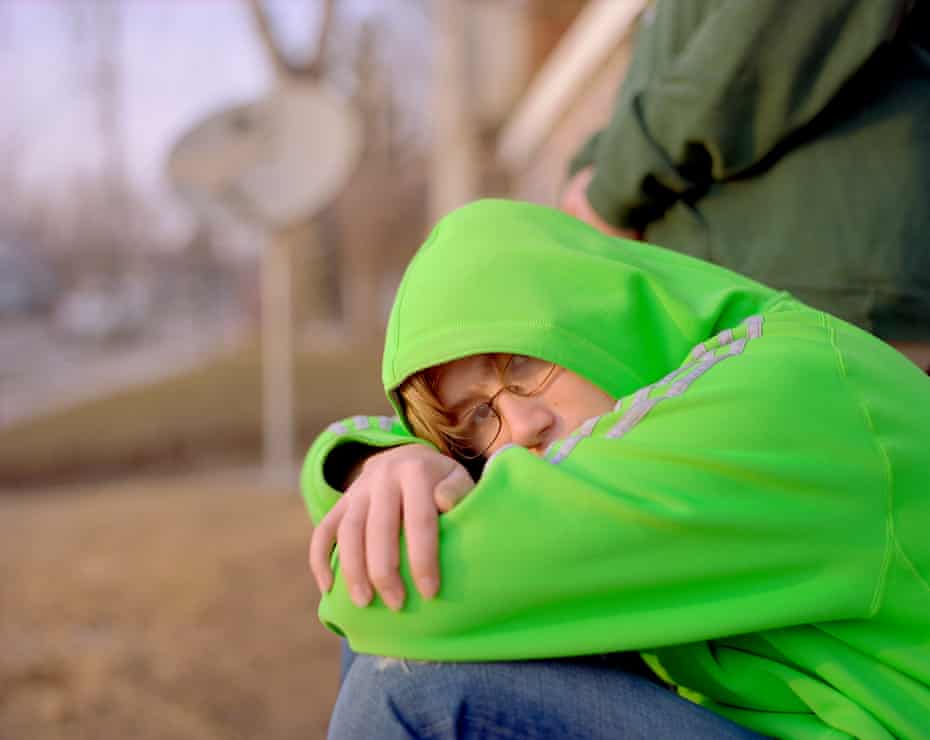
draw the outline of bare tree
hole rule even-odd
[[[322,19],[319,26],[316,50],[308,62],[300,64],[290,61],[275,37],[272,22],[262,0],[247,0],[251,10],[255,28],[279,80],[285,80],[299,78],[319,79],[324,75],[328,41],[333,23],[334,0],[323,0],[324,5]]]
[[[123,22],[121,0],[97,0],[94,6],[97,38],[96,61],[96,95],[98,126],[104,158],[103,165],[103,185],[108,197],[105,222],[110,233],[106,237],[112,272],[117,273],[126,265],[126,250],[132,241],[128,232],[128,218],[126,133],[124,124],[122,86],[123,59],[121,46]]]
[[[88,231],[75,233],[70,240],[73,247],[93,252],[93,258],[87,260],[88,269],[100,270],[111,280],[117,280],[126,269],[133,256],[127,251],[134,241],[130,233],[131,223],[128,213],[132,199],[128,174],[128,160],[124,108],[124,79],[125,61],[122,48],[124,15],[124,0],[69,0],[61,5],[71,31],[73,68],[78,90],[92,97],[95,120],[96,142],[101,156],[99,168],[88,182],[87,175],[81,175],[79,185],[71,190],[84,214],[91,207],[90,218],[80,218],[81,223],[72,225]]]

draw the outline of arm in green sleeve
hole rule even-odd
[[[506,660],[650,648],[826,620],[866,618],[878,607],[887,551],[888,487],[884,465],[858,406],[848,394],[824,329],[812,313],[795,336],[752,339],[737,353],[730,342],[713,355],[723,357],[698,377],[689,376],[695,365],[631,398],[582,437],[541,459],[518,447],[505,449],[490,461],[479,484],[460,505],[440,519],[442,591],[436,600],[424,601],[412,590],[403,611],[395,614],[377,601],[363,610],[351,605],[341,576],[320,604],[322,622],[347,636],[356,651],[429,660]],[[647,400],[659,400],[642,413]]]
[[[341,486],[351,462],[350,457],[360,460],[380,450],[404,444],[417,443],[424,444],[428,443],[410,435],[396,417],[374,416],[354,416],[332,424],[318,436],[309,449],[302,468],[300,482],[302,494],[314,524],[318,524],[339,498],[342,492]]]
[[[626,90],[610,124],[601,137],[595,159],[595,176],[586,192],[593,208],[608,222],[625,227],[640,227],[655,219],[676,200],[688,195],[697,196],[711,183],[736,178],[761,165],[787,138],[800,132],[820,114],[881,43],[891,38],[902,13],[902,1],[828,0],[807,3],[778,0],[725,0],[708,12],[679,53],[639,90]],[[659,4],[656,23],[675,24],[676,3]]]

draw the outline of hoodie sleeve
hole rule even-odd
[[[672,203],[690,193],[694,195],[713,183],[737,177],[760,165],[781,144],[814,121],[883,42],[891,38],[906,4],[868,0],[832,0],[786,4],[780,0],[726,0],[710,4],[683,44],[675,39],[681,17],[693,16],[692,7],[670,2],[658,4],[654,33],[670,37],[654,39],[654,55],[681,44],[669,61],[661,63],[651,76],[636,75],[622,91],[611,122],[573,163],[574,169],[592,163],[596,170],[587,192],[592,207],[611,224],[639,227],[659,217]]]
[[[752,322],[700,345],[678,371],[620,401],[615,411],[590,421],[540,458],[519,447],[506,448],[490,460],[478,485],[440,524],[442,589],[436,600],[424,601],[409,587],[405,609],[395,614],[377,600],[364,610],[351,605],[341,576],[319,606],[322,622],[347,637],[356,651],[427,660],[492,660],[523,659],[659,647],[824,620],[867,617],[877,608],[884,578],[889,481],[866,420],[847,387],[822,314],[804,311],[798,323],[779,316],[762,326]]]
[[[348,445],[369,448],[371,452],[409,443],[430,444],[410,435],[396,417],[358,415],[329,425],[316,439],[309,449],[302,468],[300,479],[301,491],[314,525],[318,524],[343,493],[334,486],[335,482],[327,476],[329,462],[333,459],[335,450]]]

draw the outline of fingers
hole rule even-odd
[[[365,531],[365,562],[371,582],[386,605],[396,611],[402,607],[405,596],[405,589],[399,574],[399,542],[402,504],[401,489],[396,485],[387,484],[372,497],[369,507]]]
[[[332,586],[333,577],[330,565],[330,556],[336,541],[338,528],[348,501],[345,497],[341,497],[314,530],[312,534],[309,549],[309,566],[320,592],[325,593],[329,591]]]
[[[433,494],[435,505],[441,512],[445,513],[449,511],[467,495],[475,485],[473,480],[464,467],[456,463],[451,472],[436,485]]]
[[[584,207],[587,203],[585,191],[593,175],[593,167],[589,166],[577,172],[567,182],[560,198],[560,208],[570,214],[583,219]]]
[[[425,598],[430,599],[436,596],[439,590],[438,515],[431,490],[426,481],[420,481],[406,493],[403,500],[403,523],[411,572],[418,591]]]
[[[338,527],[337,535],[339,548],[340,566],[353,603],[361,607],[366,606],[372,600],[372,591],[368,576],[365,549],[365,536],[370,504],[369,495],[355,495],[347,496],[348,504]]]
[[[384,452],[348,489],[316,528],[311,539],[309,555],[310,568],[321,592],[330,591],[334,580],[330,562],[333,547],[338,543],[340,567],[352,601],[359,607],[368,606],[376,591],[387,606],[394,610],[402,609],[406,596],[405,585],[400,573],[400,533],[403,525],[412,577],[417,589],[424,598],[433,598],[439,592],[438,513],[452,510],[475,485],[465,467],[435,451],[414,447]]]

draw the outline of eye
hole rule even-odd
[[[485,402],[478,405],[472,409],[469,415],[469,423],[476,425],[481,425],[485,423],[496,416],[496,413],[490,404]]]
[[[480,403],[465,414],[463,421],[467,434],[480,434],[483,428],[493,425],[497,418],[497,413],[491,405],[486,400],[484,403]]]
[[[513,392],[525,394],[531,394],[540,384],[546,372],[548,365],[543,361],[524,355],[514,355],[508,364],[504,376],[506,387]]]

